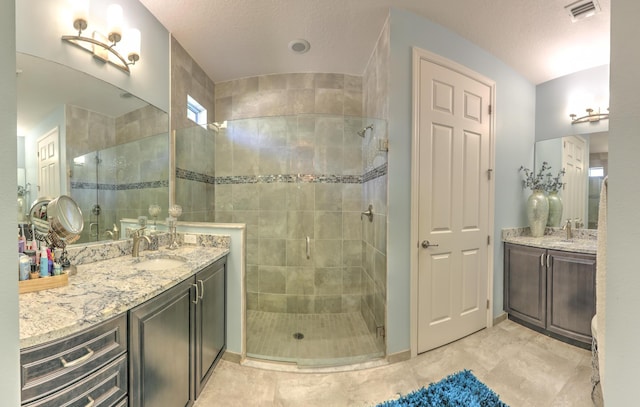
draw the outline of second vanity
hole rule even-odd
[[[226,247],[183,246],[176,250],[161,249],[141,252],[141,257],[133,258],[130,254],[77,266],[77,274],[69,278],[69,286],[20,295],[21,385],[22,405],[31,407],[68,405],[97,406],[140,406],[191,405],[199,393],[225,349],[226,327],[225,309],[226,299]]]
[[[504,230],[503,234],[504,250],[504,308],[510,319],[561,340],[585,348],[591,347],[591,320],[596,310],[595,296],[596,256],[597,239],[592,232],[579,233],[571,239],[566,239],[562,231],[556,231],[542,237],[536,238],[527,235],[526,230]]]

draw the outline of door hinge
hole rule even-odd
[[[490,309],[490,301],[488,298],[486,304],[487,309]]]
[[[492,179],[492,175],[493,169],[488,169],[487,172],[488,180],[491,180]]]
[[[488,235],[487,238],[487,245],[490,245],[491,241],[490,235]]]
[[[492,105],[488,105],[488,112],[490,116],[492,113]]]

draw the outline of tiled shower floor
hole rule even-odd
[[[274,361],[298,363],[298,365],[329,366],[360,362],[384,356],[383,349],[383,338],[370,333],[360,313],[322,314],[298,314],[276,313],[248,310],[247,315],[247,356],[254,358]],[[303,339],[296,339],[295,334],[303,334]]]

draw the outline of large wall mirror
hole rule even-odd
[[[565,169],[566,173],[564,179],[566,183],[565,189],[559,192],[563,202],[563,210],[562,221],[569,219],[576,220],[586,228],[593,229],[597,228],[600,194],[604,178],[608,173],[608,131],[586,134],[578,134],[560,138],[538,141],[535,146],[535,167],[537,171],[545,160],[551,167],[551,172],[555,175],[558,170]]]
[[[169,154],[168,113],[108,83],[60,64],[18,52],[17,56],[18,156],[18,218],[21,222],[32,201],[42,196],[69,195],[78,203],[83,213],[84,231],[77,243],[95,242],[114,238],[113,228],[124,218],[136,218],[148,214],[150,205],[157,204],[166,211],[169,203]]]

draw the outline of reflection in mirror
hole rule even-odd
[[[563,212],[562,219],[563,223],[568,219],[577,220],[586,228],[593,229],[597,228],[600,194],[602,183],[608,172],[608,132],[600,132],[539,141],[535,146],[535,166],[537,171],[545,160],[552,167],[551,172],[554,174],[563,167],[567,172],[564,178],[565,189],[559,193],[563,201]]]
[[[168,114],[163,111],[110,84],[63,65],[28,55],[17,53],[18,125],[18,153],[19,173],[25,173],[19,180],[25,202],[31,202],[40,196],[69,195],[79,204],[84,215],[84,230],[78,243],[110,239],[107,230],[112,230],[122,217],[135,217],[145,215],[150,202],[168,207],[169,158]]]

